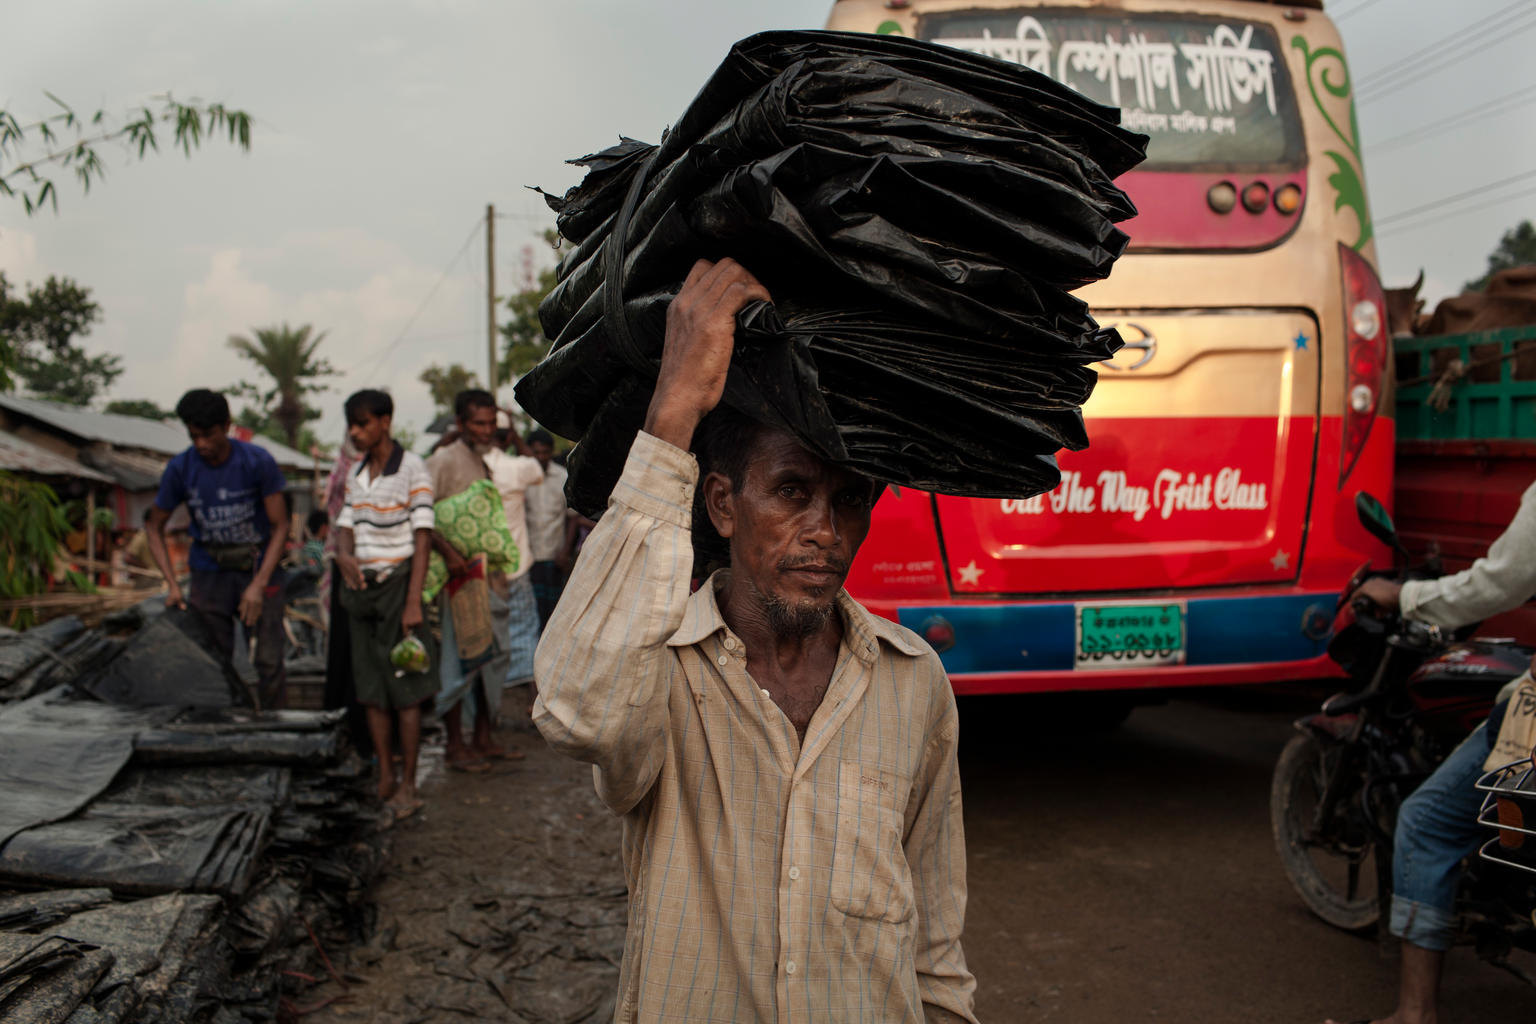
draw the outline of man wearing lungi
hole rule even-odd
[[[437,690],[437,678],[430,661],[425,671],[397,670],[389,655],[407,634],[415,636],[431,653],[434,646],[429,632],[423,628],[422,592],[434,524],[432,480],[421,457],[407,451],[390,436],[393,400],[382,391],[360,390],[344,403],[350,441],[363,454],[359,467],[347,477],[344,503],[336,520],[337,562],[344,586],[338,598],[348,617],[353,670],[358,702],[364,706],[379,769],[378,793],[397,820],[412,815],[423,806],[415,787],[420,730],[420,705]],[[402,774],[397,784],[394,774],[391,743],[396,717],[403,755]]]

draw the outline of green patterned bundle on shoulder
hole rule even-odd
[[[437,502],[434,507],[435,527],[465,558],[485,555],[488,569],[509,573],[517,572],[521,562],[521,553],[509,529],[501,497],[489,478],[476,481],[463,491]],[[423,602],[431,601],[447,582],[448,575],[445,562],[435,551],[430,560],[423,590]]]

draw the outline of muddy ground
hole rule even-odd
[[[1034,705],[963,703],[962,757],[969,856],[970,911],[964,945],[980,984],[977,1009],[983,1022],[1318,1022],[1330,1014],[1348,1021],[1391,1008],[1396,968],[1371,939],[1339,932],[1310,917],[1291,890],[1271,846],[1267,814],[1269,775],[1296,707],[1270,700],[1218,697],[1139,709],[1124,727],[1099,737],[1066,735],[1056,722],[1014,728],[1036,716]],[[390,869],[378,886],[380,932],[369,946],[333,953],[346,990],[330,980],[296,997],[300,1006],[345,997],[304,1019],[328,1022],[605,1021],[611,1018],[626,913],[615,822],[595,798],[588,769],[552,754],[535,734],[504,729],[501,736],[528,754],[481,777],[443,772],[434,758],[424,784],[426,811],[396,826]],[[1458,948],[1446,970],[1447,1024],[1536,1020],[1536,992]]]
[[[553,753],[535,733],[502,728],[499,740],[526,753],[523,762],[493,762],[493,770],[483,776],[444,771],[440,756],[423,759],[425,810],[394,826],[390,866],[377,886],[378,930],[369,946],[334,952],[333,960],[346,989],[330,980],[293,1000],[305,1007],[338,998],[305,1020],[389,1024],[475,1020],[569,1024],[612,1019],[627,909],[615,820],[593,794],[590,770]]]

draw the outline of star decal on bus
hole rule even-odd
[[[985,570],[978,567],[974,559],[967,565],[959,568],[958,573],[961,583],[967,585],[974,585],[979,583],[980,578]]]
[[[1280,571],[1288,569],[1290,557],[1288,553],[1283,550],[1278,550],[1270,560],[1273,570]]]
[[[1297,350],[1306,350],[1308,341],[1310,340],[1304,332],[1299,332],[1294,341],[1295,346]]]

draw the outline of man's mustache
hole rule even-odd
[[[781,572],[808,568],[833,572],[840,575],[846,575],[850,565],[846,560],[830,555],[825,557],[805,556],[787,556],[779,561],[776,565],[776,569]]]

